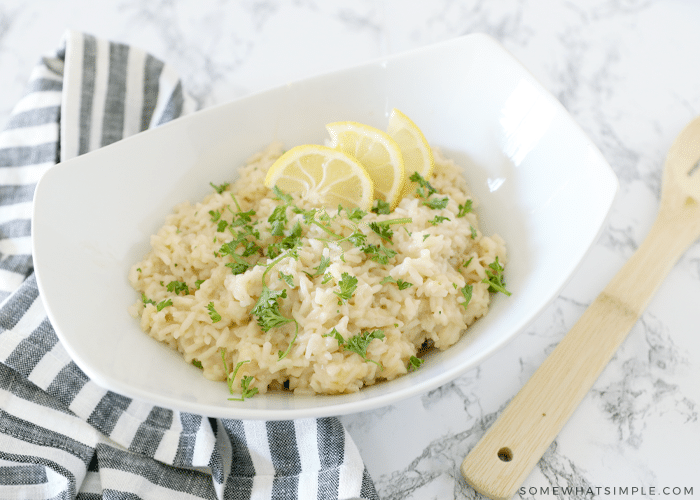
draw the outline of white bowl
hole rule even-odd
[[[436,388],[479,364],[523,330],[558,293],[598,236],[617,191],[618,181],[600,153],[559,103],[528,72],[491,37],[475,34],[266,91],[223,105],[210,108],[53,167],[41,179],[36,190],[32,224],[34,263],[41,295],[55,331],[77,365],[100,386],[118,393],[168,407],[214,417],[256,419],[285,419],[338,415],[376,408]],[[148,251],[150,235],[159,228],[176,203],[186,200],[197,201],[210,192],[209,181],[224,182],[252,154],[278,139],[288,147],[304,143],[324,143],[326,122],[352,119],[384,128],[390,109],[398,107],[419,125],[429,141],[465,167],[465,175],[480,205],[479,214],[485,234],[499,233],[506,241],[509,255],[505,278],[513,296],[495,295],[489,314],[475,323],[457,344],[444,352],[433,353],[419,370],[396,380],[368,387],[353,395],[300,397],[289,394],[258,395],[243,402],[229,401],[226,384],[208,381],[176,353],[144,334],[127,310],[137,297],[127,280],[128,269]]]

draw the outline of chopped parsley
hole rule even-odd
[[[396,284],[399,290],[403,290],[413,286],[413,284],[409,282],[407,282],[401,279],[397,280],[390,276],[387,276],[381,280],[380,284],[392,283]]]
[[[358,229],[355,229],[352,234],[349,235],[346,239],[351,242],[354,246],[362,248],[366,243],[367,235],[366,235]]]
[[[274,259],[287,250],[289,250],[301,245],[301,241],[302,229],[300,224],[297,221],[294,225],[281,240],[280,240],[267,246],[267,256]]]
[[[288,221],[287,214],[287,209],[291,203],[292,199],[291,196],[287,195],[277,188],[275,185],[273,189],[274,190],[276,199],[283,200],[285,203],[281,205],[277,205],[270,216],[268,217],[268,221],[270,224],[270,231],[273,236],[284,236],[284,230]]]
[[[201,361],[197,360],[198,359],[193,359],[191,363],[196,367],[200,369],[203,369],[203,365],[202,365]]]
[[[315,268],[317,271],[313,276],[323,275],[331,263],[330,258],[323,255],[322,254],[321,259],[319,265]]]
[[[166,287],[168,292],[176,293],[174,294],[178,295],[183,292],[185,295],[189,295],[189,289],[188,285],[184,282],[175,281],[171,281]]]
[[[255,316],[258,324],[264,332],[268,332],[270,329],[279,327],[294,321],[296,328],[295,333],[287,348],[284,352],[280,350],[278,354],[279,360],[283,359],[287,355],[296,339],[299,331],[299,323],[293,318],[289,318],[282,315],[279,309],[280,305],[278,300],[283,299],[287,297],[286,289],[282,290],[273,290],[268,287],[265,278],[267,273],[283,258],[289,255],[296,259],[296,249],[293,249],[288,252],[278,257],[272,262],[268,264],[262,276],[262,291],[260,296],[254,307],[251,311],[251,315]]]
[[[409,361],[408,370],[409,372],[417,370],[424,362],[425,361],[413,355],[409,357]]]
[[[255,378],[251,376],[244,376],[241,380],[241,388],[242,390],[240,398],[228,398],[231,400],[236,400],[243,401],[247,398],[252,397],[259,392],[258,388],[250,388],[250,384]]]
[[[243,234],[239,233],[237,238],[222,245],[217,252],[218,255],[229,256],[235,261],[224,265],[231,268],[233,274],[240,274],[246,271],[251,265],[243,259],[260,253],[261,249],[255,242],[247,239]],[[239,255],[236,250],[242,246],[242,251]]]
[[[222,318],[220,314],[215,310],[213,301],[208,303],[207,307],[212,323],[216,323],[220,321],[221,321]]]
[[[155,306],[157,311],[159,312],[166,307],[172,305],[172,299],[166,299],[157,303],[151,299],[147,298],[143,292],[142,295],[142,301],[145,308],[149,303]]]
[[[470,199],[466,201],[464,205],[460,204],[458,206],[458,212],[456,216],[459,218],[466,216],[467,213],[471,212],[472,208],[472,200]]]
[[[449,197],[439,198],[430,198],[432,195],[437,193],[437,190],[422,176],[418,172],[414,172],[409,179],[418,184],[416,191],[416,195],[424,200],[422,204],[432,209],[445,209],[449,201]]]
[[[324,335],[324,337],[332,337],[337,340],[339,347],[357,354],[367,362],[371,362],[382,368],[381,363],[367,358],[367,349],[369,345],[374,339],[383,340],[385,337],[383,330],[377,330],[370,332],[362,332],[346,340],[342,336],[334,327],[329,334]]]
[[[432,225],[437,225],[445,221],[449,221],[451,220],[447,217],[436,215],[433,219],[429,221]]]
[[[282,315],[279,309],[279,304],[278,299],[287,297],[286,289],[280,290],[273,290],[263,283],[263,289],[259,298],[251,312],[252,315],[256,317],[258,323],[262,330],[266,332],[273,328],[281,326],[294,320],[286,317]]]
[[[375,339],[383,340],[385,337],[383,330],[377,330],[370,332],[362,332],[346,340],[344,345],[344,349],[351,351],[361,356],[366,361],[372,362],[376,364],[381,368],[381,364],[373,360],[368,359],[366,351],[370,343]]]
[[[382,244],[375,245],[369,244],[362,247],[361,250],[370,256],[370,259],[380,264],[384,265],[388,264],[388,261],[395,256],[397,252],[388,248]]]
[[[171,306],[172,304],[172,300],[170,299],[165,299],[157,304],[156,307],[157,311],[159,312],[166,307]]]
[[[499,262],[496,255],[495,261],[491,263],[485,271],[488,278],[484,278],[482,282],[489,284],[489,291],[494,292],[501,292],[510,297],[511,293],[505,287],[505,283],[503,273],[504,269]]]
[[[443,198],[432,198],[422,203],[432,209],[442,209],[446,208],[449,201],[448,196]]]
[[[228,263],[224,265],[232,270],[232,274],[237,275],[242,274],[251,266],[244,261],[235,261],[237,262]]]
[[[278,274],[279,278],[286,282],[291,288],[295,288],[294,280],[292,275],[286,274],[279,270]]]
[[[376,222],[371,222],[367,225],[372,231],[378,235],[381,239],[385,241],[390,242],[393,235],[393,232],[389,226],[389,224]]]
[[[211,217],[211,222],[216,222],[220,220],[221,216],[221,212],[219,210],[213,211],[215,210],[211,210],[208,212]]]
[[[338,296],[341,301],[347,302],[352,296],[357,287],[358,280],[355,276],[351,276],[348,272],[343,272],[341,276],[341,280],[338,284],[340,288],[340,292],[333,292]]]
[[[227,221],[222,219],[223,220],[219,220],[217,226],[217,232],[224,232],[228,225],[228,223]]]
[[[332,337],[336,339],[338,343],[339,347],[340,346],[344,345],[345,341],[341,334],[339,333],[335,327],[331,330],[331,332],[322,336],[325,337]]]
[[[345,210],[347,216],[350,221],[354,221],[356,222],[364,218],[368,214],[362,210],[358,206],[349,211],[341,206],[339,206],[338,212],[340,213],[341,210]],[[374,212],[374,208],[372,211]],[[378,213],[380,212],[375,212]]]
[[[432,194],[437,193],[437,190],[421,175],[417,172],[415,172],[408,178],[412,181],[418,184],[418,186],[416,190],[416,194],[421,198],[429,198]]]
[[[220,194],[231,184],[227,182],[220,185],[216,185],[211,182],[210,183],[210,184],[218,194]]]
[[[232,372],[229,373],[228,365],[227,365],[225,357],[226,351],[223,347],[220,351],[222,360],[224,365],[224,370],[226,374],[226,379],[230,394],[235,394],[233,386],[237,374],[242,365],[251,361],[249,360],[239,361],[236,365]],[[259,392],[258,388],[251,388],[250,385],[255,378],[251,376],[245,376],[241,378],[241,396],[238,398],[228,398],[229,400],[236,401],[243,401],[247,398],[250,398]]]
[[[473,287],[472,285],[466,284],[461,290],[461,292],[465,299],[465,302],[463,302],[463,305],[466,309],[472,297]]]
[[[389,214],[390,212],[390,204],[387,202],[383,200],[379,199],[376,199],[374,205],[371,210],[373,213],[380,214]]]

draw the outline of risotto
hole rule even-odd
[[[242,395],[278,390],[320,394],[350,393],[383,380],[391,380],[421,366],[420,354],[427,348],[446,349],[458,341],[465,330],[488,311],[491,293],[501,288],[506,255],[505,243],[498,235],[482,235],[466,181],[459,167],[434,149],[434,175],[415,193],[408,193],[393,211],[379,209],[366,213],[339,208],[319,210],[300,199],[264,187],[267,169],[282,153],[281,145],[274,144],[254,156],[239,171],[235,182],[213,187],[212,193],[197,203],[184,202],[174,208],[161,229],[151,237],[151,251],[129,271],[129,281],[141,296],[129,310],[147,334],[180,352],[186,361],[200,368],[204,377],[214,381],[227,381],[231,390]]]

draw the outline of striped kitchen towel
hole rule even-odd
[[[104,498],[153,499],[324,499],[377,498],[377,493],[356,447],[337,418],[284,421],[250,421],[217,419],[158,407],[102,389],[86,377],[67,355],[46,316],[33,272],[31,249],[32,198],[37,181],[50,166],[171,120],[195,108],[171,67],[138,49],[76,32],[68,32],[57,55],[43,58],[32,73],[26,94],[17,104],[0,135],[0,499]]]

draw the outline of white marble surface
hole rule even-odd
[[[433,392],[378,410],[341,418],[360,450],[382,499],[434,499],[479,497],[461,479],[459,464],[493,419],[524,383],[644,238],[657,212],[661,170],[666,151],[685,123],[700,113],[700,2],[689,0],[564,0],[487,2],[482,0],[284,0],[120,0],[102,3],[91,0],[1,0],[0,9],[0,119],[3,123],[21,93],[38,56],[55,51],[65,29],[75,29],[113,40],[135,44],[175,66],[201,108],[266,88],[467,33],[486,32],[501,41],[564,105],[600,149],[619,177],[621,188],[606,229],[576,274],[548,309],[512,343],[481,366]],[[680,260],[607,369],[526,482],[523,498],[650,498],[654,496],[690,497],[700,495],[698,450],[700,445],[700,246],[697,242]],[[549,486],[584,488],[571,495],[561,490],[538,491]],[[664,488],[680,488],[679,495],[665,494]]]

